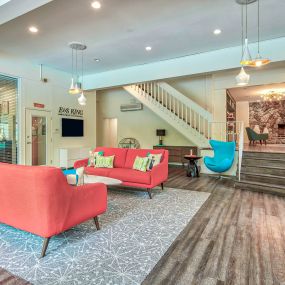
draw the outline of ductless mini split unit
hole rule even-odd
[[[120,106],[120,108],[121,112],[136,111],[143,110],[143,104],[139,103],[135,103],[133,104],[124,104]]]

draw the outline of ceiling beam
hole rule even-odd
[[[42,6],[48,3],[54,1],[52,0],[24,0],[26,1],[20,0],[12,0],[1,6],[0,13],[0,25],[1,25],[18,17]]]
[[[236,68],[240,67],[239,63],[241,56],[241,46],[234,47],[203,53],[167,60],[141,65],[94,74],[88,75],[84,77],[84,85],[86,90],[97,89],[101,89],[110,87],[126,85],[139,82],[158,80],[175,77],[199,74],[208,73]],[[272,60],[272,62],[285,61],[285,55],[284,51],[285,41],[285,37],[261,42],[261,53]],[[250,48],[254,57],[257,50],[257,44],[251,44]]]

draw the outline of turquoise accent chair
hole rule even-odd
[[[204,159],[205,164],[208,169],[214,172],[220,173],[224,172],[228,170],[232,167],[234,160],[235,155],[236,143],[234,142],[225,142],[214,140],[210,140],[209,142],[214,151],[214,157],[210,157],[206,156]]]

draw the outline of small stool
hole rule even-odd
[[[188,177],[199,177],[199,169],[197,163],[198,160],[202,158],[201,156],[191,155],[185,155],[184,158],[189,161],[188,162],[187,172],[186,172]]]

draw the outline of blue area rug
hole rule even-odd
[[[171,244],[211,194],[207,193],[167,188],[163,191],[156,189],[152,200],[148,199],[145,193],[139,192],[117,191],[111,190],[108,194],[108,211],[99,218],[102,228],[97,232],[93,221],[89,221],[51,239],[45,258],[39,259],[43,240],[37,236],[0,224],[0,266],[34,284],[90,284],[102,285],[115,284],[140,284],[167,250]]]

